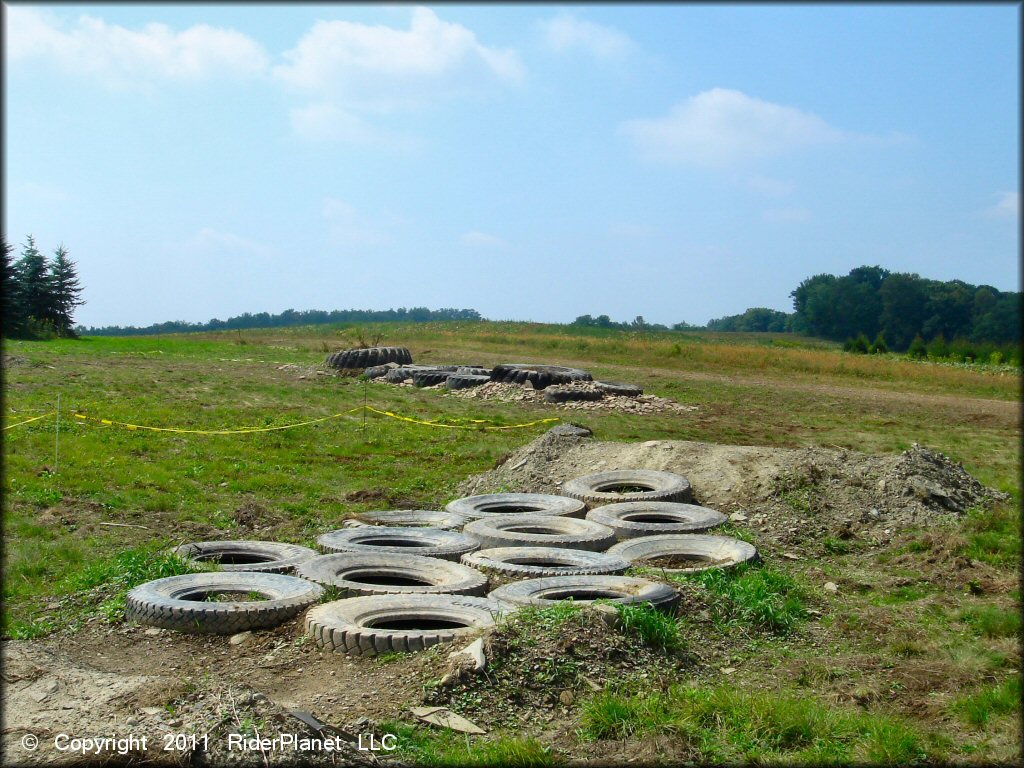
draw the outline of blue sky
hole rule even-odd
[[[88,303],[75,316],[84,325],[195,321],[259,311],[417,306],[475,308],[488,318],[567,322],[584,313],[665,323],[700,323],[756,305],[791,311],[790,291],[813,273],[843,274],[862,263],[1019,291],[1020,7],[1013,5],[651,5],[374,5],[11,5],[4,4],[5,135],[4,232],[18,250],[29,233],[47,253],[63,241],[78,265]]]

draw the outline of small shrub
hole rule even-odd
[[[927,348],[923,338],[918,334],[913,340],[907,352],[907,356],[912,359],[923,359],[927,357]]]
[[[859,354],[867,354],[870,350],[870,344],[865,334],[861,333],[855,338],[848,339],[844,344],[844,350],[848,352]]]
[[[888,353],[889,349],[884,337],[884,332],[879,332],[871,346],[870,349],[871,354],[881,354]]]
[[[927,355],[929,359],[936,360],[940,360],[949,356],[949,347],[943,335],[939,334],[927,344]]]

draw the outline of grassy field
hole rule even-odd
[[[739,625],[745,638],[736,658],[761,658],[760,671],[700,688],[604,691],[583,707],[579,727],[581,741],[675,734],[702,759],[839,760],[903,763],[919,759],[1007,760],[1019,739],[1018,618],[1020,595],[1014,576],[1020,557],[1020,374],[1012,369],[916,363],[897,356],[849,356],[830,343],[759,334],[635,333],[513,323],[451,323],[281,329],[165,337],[91,338],[78,341],[5,342],[5,426],[51,412],[61,402],[59,449],[56,418],[45,418],[4,431],[4,636],[33,639],[97,616],[114,620],[125,589],[152,574],[151,553],[213,527],[230,539],[249,513],[261,519],[259,537],[306,544],[353,513],[370,509],[438,508],[456,496],[456,485],[541,433],[547,425],[500,431],[433,428],[355,411],[365,404],[420,419],[467,425],[472,418],[508,426],[561,414],[540,406],[443,398],[436,392],[384,386],[315,373],[326,353],[365,341],[409,346],[417,363],[544,362],[585,367],[601,378],[636,382],[652,393],[699,407],[688,416],[587,412],[583,421],[603,440],[681,439],[747,445],[843,447],[871,453],[892,453],[920,443],[949,455],[985,484],[1011,494],[1012,502],[975,510],[959,529],[910,531],[885,551],[866,556],[841,542],[822,563],[779,563],[750,575],[693,584],[722,609],[714,615],[723,638]],[[481,741],[475,758],[463,741],[414,741],[409,725],[404,727],[422,762],[544,762],[555,758],[540,742]],[[811,603],[802,597],[815,579],[839,572],[866,585],[819,619],[838,642],[818,661],[801,639]],[[949,552],[990,565],[996,575],[985,586],[893,585],[892,579]],[[323,419],[294,429],[222,435],[148,431],[75,418],[74,413],[116,422],[184,430],[267,428]],[[928,699],[930,689],[892,671],[906,669],[924,680],[957,668],[958,692]],[[779,706],[766,709],[756,690],[777,693]]]

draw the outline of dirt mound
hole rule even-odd
[[[688,412],[698,410],[697,406],[681,404],[670,399],[648,394],[640,395],[636,397],[606,394],[600,400],[588,401],[569,401],[555,404],[545,401],[544,392],[520,385],[492,381],[477,387],[448,391],[449,396],[467,399],[495,400],[503,402],[519,402],[540,404],[552,407],[571,410],[612,410],[629,413],[644,414],[675,412]],[[589,382],[577,382],[560,386],[565,389],[596,390],[596,385]]]
[[[642,443],[611,443],[580,436],[564,435],[551,431],[513,453],[498,468],[466,480],[458,489],[464,495],[502,491],[560,493],[562,482],[588,473],[618,469],[648,469],[673,471],[690,479],[696,502],[732,514],[732,520],[754,530],[758,546],[768,542],[791,546],[816,543],[828,537],[863,538],[873,543],[887,542],[898,529],[958,519],[970,507],[1006,496],[983,486],[959,465],[942,454],[917,445],[899,455],[873,456],[852,451],[817,448],[794,449],[722,445],[685,441],[649,441]]]

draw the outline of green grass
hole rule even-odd
[[[664,692],[627,693],[612,691],[598,693],[586,703],[581,716],[581,735],[586,739],[626,739],[656,732],[670,732],[690,749],[693,758],[701,762],[729,763],[738,761],[749,762],[843,763],[862,761],[885,765],[907,765],[945,755],[941,737],[932,737],[898,718],[830,706],[818,700],[786,693],[740,690],[722,685],[714,688],[675,686]]]
[[[535,739],[524,739],[503,736],[473,737],[444,730],[436,730],[395,722],[388,722],[381,725],[381,735],[392,734],[397,738],[397,748],[394,753],[405,763],[426,767],[471,766],[480,768],[506,766],[513,768],[538,768],[555,765],[560,762],[554,753]]]
[[[1020,712],[1021,704],[1021,683],[1019,674],[1015,674],[998,685],[987,687],[975,693],[957,699],[950,708],[973,726],[982,727],[988,725],[992,718]]]
[[[1002,567],[1015,567],[1021,562],[1021,522],[1019,505],[1003,504],[988,508],[977,508],[969,510],[963,528],[968,542],[962,553],[965,557]]]
[[[680,650],[686,646],[681,634],[681,628],[679,620],[647,604],[626,604],[618,603],[614,605],[618,612],[620,621],[620,630],[625,633],[636,633],[646,645],[671,651]]]
[[[1006,638],[1020,635],[1022,624],[1021,615],[1017,606],[1009,609],[994,605],[985,605],[976,607],[970,607],[961,612],[960,620],[968,624],[976,634],[987,638]]]
[[[717,619],[725,623],[747,625],[778,634],[788,634],[807,616],[806,591],[793,576],[774,566],[743,564],[731,570],[713,569],[690,575],[672,575],[672,579],[693,581],[700,584],[716,598],[711,609]]]

